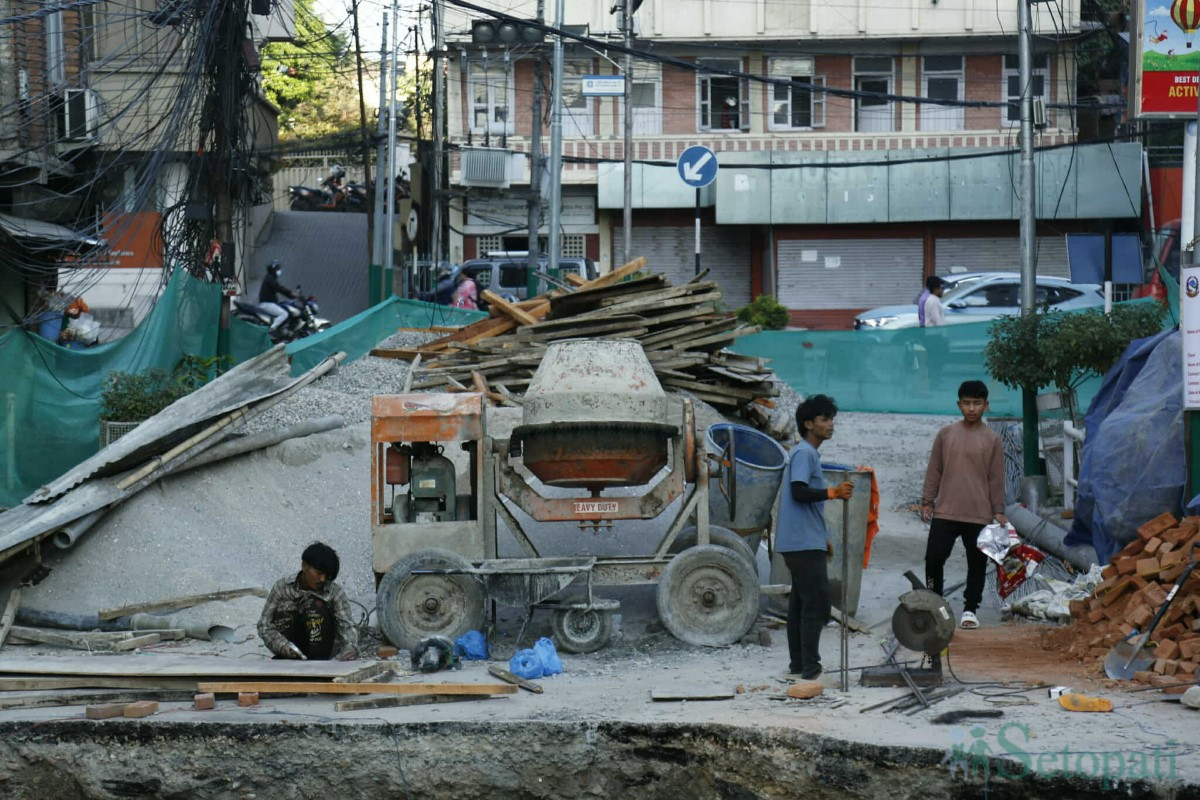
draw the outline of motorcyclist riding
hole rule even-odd
[[[334,164],[330,171],[330,175],[322,181],[321,186],[326,196],[326,203],[329,205],[336,205],[339,200],[339,195],[343,193],[344,189],[344,185],[343,180],[346,176],[346,172],[340,165]]]
[[[283,286],[279,279],[282,274],[282,263],[278,260],[273,260],[268,266],[259,291],[259,308],[273,317],[268,332],[273,339],[278,332],[278,328],[290,317],[288,311],[279,304],[280,295],[293,300],[298,298],[298,294]]]

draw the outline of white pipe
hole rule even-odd
[[[110,507],[106,506],[69,523],[53,534],[52,541],[57,548],[64,550],[69,549],[108,512]]]

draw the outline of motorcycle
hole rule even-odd
[[[345,210],[352,212],[368,213],[370,210],[370,206],[368,198],[368,189],[367,185],[363,183],[351,182],[346,185],[344,191],[346,202],[346,206]]]
[[[330,190],[294,185],[289,187],[289,193],[291,197],[290,208],[294,211],[337,211],[341,212],[351,210],[351,200],[346,191],[340,187]]]
[[[286,299],[278,304],[288,312],[288,318],[274,331],[269,334],[275,343],[288,342],[303,338],[327,329],[333,324],[329,320],[318,316],[319,310],[315,295],[304,295],[300,287],[296,287],[299,299]],[[235,299],[233,311],[236,317],[249,323],[270,328],[273,317],[262,310],[258,304]]]

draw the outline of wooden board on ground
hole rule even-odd
[[[490,695],[398,695],[359,700],[341,701],[334,704],[334,711],[352,711],[414,706],[421,705],[469,701],[481,701],[493,699]]]
[[[180,678],[143,678],[95,677],[80,676],[70,677],[14,676],[0,678],[0,692],[39,691],[78,689],[120,689],[196,691],[197,683],[196,679]]]
[[[274,678],[308,680],[329,679],[348,674],[363,667],[364,661],[306,661],[263,659],[258,661],[207,656],[192,656],[171,654],[151,657],[133,655],[63,656],[7,656],[0,658],[0,675],[9,674],[58,676],[77,675],[128,677],[168,677],[239,678],[257,679]]]
[[[545,691],[541,685],[515,675],[515,674],[496,665],[489,665],[488,670],[489,674],[502,680],[536,694],[540,694]]]
[[[671,701],[703,701],[732,699],[736,693],[731,689],[724,689],[701,686],[673,686],[669,688],[651,688],[651,699],[656,702]]]
[[[333,679],[335,683],[351,683],[362,682],[377,679],[380,675],[393,671],[395,663],[386,661],[377,661],[366,665],[352,672],[337,677]]]
[[[101,621],[111,620],[137,613],[146,613],[187,608],[209,602],[222,601],[248,596],[266,598],[269,590],[259,587],[242,588],[174,598],[125,606],[101,611],[98,616]]]
[[[143,700],[154,700],[162,702],[191,702],[194,696],[192,690],[182,691],[159,690],[139,691],[127,691],[115,690],[107,692],[100,691],[82,692],[42,692],[27,694],[19,694],[0,697],[0,710],[26,709],[62,706],[88,705],[98,703],[125,703]]]
[[[424,683],[334,683],[291,681],[245,681],[241,682],[201,682],[198,687],[199,692],[227,693],[256,692],[261,695],[282,692],[296,692],[320,694],[413,694],[468,695],[512,694],[517,692],[517,686],[506,684]]]

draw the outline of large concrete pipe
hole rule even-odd
[[[1005,511],[1010,522],[1020,535],[1031,544],[1066,561],[1084,573],[1099,562],[1094,547],[1090,545],[1066,545],[1064,541],[1068,531],[1020,505],[1012,504]]]

